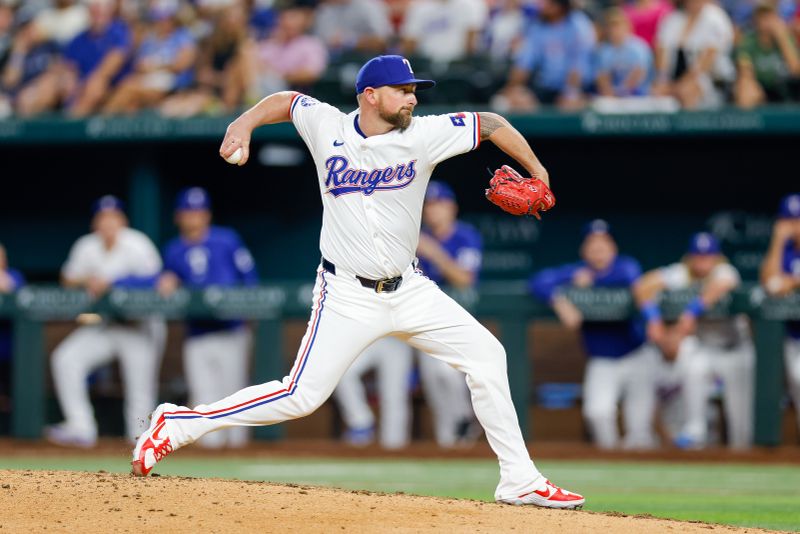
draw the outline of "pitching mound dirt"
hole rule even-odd
[[[171,477],[134,478],[128,475],[59,471],[0,471],[0,532],[70,532],[93,533],[122,532],[141,533],[204,532],[224,533],[237,532],[432,532],[436,531],[474,533],[521,532],[661,533],[758,532],[754,529],[742,529],[698,523],[686,523],[647,518],[574,511],[547,510],[462,500],[339,490],[316,487],[226,480]]]

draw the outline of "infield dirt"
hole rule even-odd
[[[317,487],[228,480],[159,476],[143,479],[121,474],[57,471],[22,471],[0,470],[0,532],[68,532],[97,533],[120,532],[143,533],[201,532],[205,533],[274,532],[328,533],[334,532],[431,532],[496,533],[500,532],[629,533],[692,533],[767,532],[762,530],[579,511],[563,511],[501,505],[476,501],[340,490]]]

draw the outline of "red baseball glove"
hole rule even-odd
[[[532,215],[541,220],[539,212],[551,209],[555,204],[555,197],[547,185],[541,180],[537,178],[525,178],[509,166],[505,165],[496,170],[490,181],[486,194],[487,199],[505,211],[514,215]]]

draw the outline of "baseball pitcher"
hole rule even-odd
[[[133,451],[132,471],[146,476],[163,457],[214,430],[232,426],[273,424],[310,414],[327,399],[350,364],[369,344],[386,335],[395,335],[421,351],[466,373],[475,412],[500,463],[500,480],[494,496],[500,502],[570,509],[584,504],[584,497],[552,485],[533,464],[523,439],[509,391],[505,350],[486,328],[417,270],[415,260],[424,194],[433,168],[445,159],[476,149],[482,141],[490,140],[533,175],[527,180],[504,166],[493,178],[486,196],[511,213],[537,214],[554,206],[555,200],[548,187],[548,174],[520,133],[498,114],[464,112],[413,118],[417,90],[432,88],[435,82],[416,78],[408,60],[399,56],[379,56],[368,61],[359,71],[356,84],[358,108],[348,114],[304,94],[285,92],[269,95],[230,124],[219,152],[226,159],[242,148],[241,166],[248,161],[251,132],[260,125],[291,121],[314,157],[323,208],[323,220],[320,240],[321,262],[318,268],[310,320],[293,367],[285,378],[252,386],[216,402],[191,408],[162,403],[152,415],[150,428],[141,436]]]

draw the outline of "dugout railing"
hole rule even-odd
[[[203,291],[180,290],[166,299],[150,290],[114,290],[95,302],[85,292],[45,286],[27,286],[14,294],[0,295],[0,316],[12,320],[14,338],[11,434],[16,438],[39,439],[45,422],[46,402],[46,368],[50,355],[45,353],[44,326],[49,321],[108,319],[127,320],[157,314],[171,321],[191,317],[214,318],[246,318],[254,322],[256,337],[251,382],[257,383],[282,377],[288,369],[283,357],[283,321],[290,319],[302,319],[308,317],[312,286],[300,283],[283,283],[250,288],[209,288]],[[715,318],[743,312],[751,318],[757,356],[755,379],[755,441],[758,445],[775,446],[780,444],[784,388],[783,351],[786,320],[800,320],[800,293],[779,299],[767,297],[761,288],[754,285],[742,289],[720,302],[708,315]],[[533,434],[528,425],[527,411],[533,398],[533,365],[529,355],[528,324],[537,320],[553,320],[554,316],[547,306],[525,294],[523,282],[487,282],[477,291],[454,293],[454,297],[481,319],[495,322],[508,355],[508,372],[512,394],[525,435],[530,439]],[[573,289],[566,294],[582,311],[587,321],[618,321],[637,313],[628,290],[592,289],[585,290]],[[686,291],[666,293],[660,303],[665,318],[675,318],[695,294]],[[257,428],[256,437],[263,439],[279,439],[283,432],[280,426]]]

